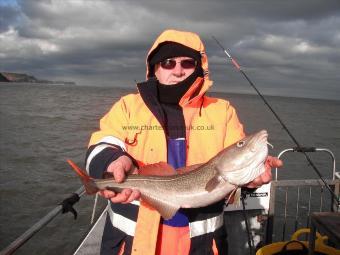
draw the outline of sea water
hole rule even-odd
[[[82,185],[65,160],[70,159],[83,166],[87,146],[91,133],[98,129],[100,117],[104,115],[121,96],[130,93],[137,93],[135,88],[96,87],[5,83],[0,85],[0,198],[0,251]],[[267,100],[302,146],[312,146],[331,149],[336,158],[340,158],[340,101],[266,96]],[[89,227],[94,196],[84,196],[75,207],[78,212],[78,219],[74,220],[71,214],[60,215],[15,254],[71,254]],[[234,94],[210,93],[210,95],[228,99],[237,110],[239,117],[248,134],[264,129],[268,130],[270,143],[274,145],[274,149],[270,149],[270,155],[276,155],[284,149],[294,147],[295,145],[268,108],[258,96]],[[301,154],[292,153],[284,157],[284,166],[279,172],[279,179],[300,179],[317,178],[315,173]],[[330,179],[332,171],[331,157],[324,153],[313,153],[311,157],[324,176]]]

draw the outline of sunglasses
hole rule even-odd
[[[172,59],[167,59],[161,62],[160,61],[161,68],[169,70],[174,69],[177,64],[177,63],[181,63],[180,64],[183,69],[193,69],[196,67],[197,63],[197,61],[193,59],[186,59],[179,61],[181,62],[176,62],[176,60]]]

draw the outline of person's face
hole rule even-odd
[[[165,85],[173,85],[178,83],[184,80],[194,72],[197,62],[193,59],[189,57],[175,57],[162,61],[161,63],[157,63],[155,66],[155,75],[159,82]]]

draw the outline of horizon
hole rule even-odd
[[[121,89],[125,90],[138,92],[136,85],[132,86],[124,86],[114,85],[110,86],[104,85],[100,85],[78,84],[60,84],[33,82],[0,82],[0,86],[3,85],[9,84],[25,86],[33,85],[44,86],[53,86],[58,87],[58,86],[62,87],[64,86],[69,87],[88,88],[117,89]],[[296,99],[316,100],[331,101],[340,102],[340,100],[338,97],[334,98],[325,97],[323,98],[318,95],[314,96],[291,95],[273,94],[262,93],[260,90],[261,95],[265,97],[276,97]],[[207,92],[207,94],[215,93],[220,94],[227,94],[245,96],[249,96],[260,97],[255,90],[250,87],[248,90],[224,90],[224,91],[216,89],[212,87]]]

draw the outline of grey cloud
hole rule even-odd
[[[14,25],[17,23],[19,14],[20,14],[20,11],[17,6],[5,5],[0,3],[0,33],[8,30],[8,29],[10,25]]]
[[[167,27],[197,32],[205,42],[216,89],[229,89],[239,83],[242,91],[244,83],[227,62],[221,50],[212,39],[212,35],[216,36],[226,48],[229,48],[236,58],[267,92],[288,93],[288,89],[294,89],[298,83],[300,88],[314,89],[315,93],[319,93],[319,82],[340,96],[340,91],[334,84],[338,83],[340,78],[336,70],[340,69],[340,2],[336,0],[321,1],[317,0],[283,1],[262,0],[257,1],[191,0],[182,1],[178,0],[162,2],[157,0],[113,1],[86,1],[76,0],[65,1],[19,0],[15,6],[0,6],[1,10],[6,16],[1,15],[0,38],[2,45],[0,52],[1,70],[30,72],[44,78],[74,80],[81,84],[92,85],[133,84],[134,79],[141,80],[145,79],[145,58],[148,50],[156,36]]]
[[[301,0],[297,1],[289,0],[288,1],[270,0],[253,1],[245,0],[230,0],[226,1],[216,0],[210,0],[209,2],[205,0],[188,0],[184,1],[178,0],[173,1],[138,1],[138,6],[143,6],[152,11],[152,14],[171,17],[176,21],[176,19],[201,23],[206,22],[214,22],[219,23],[228,21],[234,25],[240,22],[246,22],[250,23],[256,20],[261,20],[264,24],[273,21],[302,20],[311,21],[321,19],[325,17],[338,15],[340,10],[340,3],[336,0],[328,0],[324,1],[314,0]],[[228,25],[228,23],[223,24]]]

